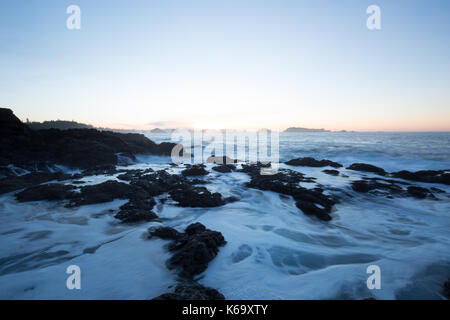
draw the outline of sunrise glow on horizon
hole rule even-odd
[[[450,3],[438,0],[440,6],[421,1],[376,1],[382,10],[382,29],[374,31],[366,28],[366,8],[375,1],[324,1],[319,4],[312,1],[175,1],[153,2],[132,0],[125,3],[80,0],[76,2],[82,10],[82,26],[80,30],[68,30],[65,26],[67,1],[53,2],[30,1],[20,5],[15,1],[3,1],[0,5],[1,46],[0,57],[0,105],[12,109],[22,121],[70,120],[113,129],[128,129],[177,128],[255,130],[261,128],[283,130],[289,127],[322,128],[334,131],[450,131],[450,45],[448,39],[449,21]]]

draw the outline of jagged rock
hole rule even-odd
[[[313,215],[320,219],[321,220],[325,221],[329,221],[332,219],[331,216],[322,209],[317,207],[314,203],[300,200],[296,202],[296,206],[301,210],[302,210],[304,214],[309,215]]]
[[[79,193],[74,194],[69,205],[67,206],[71,207],[92,204],[107,202],[117,199],[144,199],[149,198],[149,194],[143,189],[137,186],[120,182],[114,180],[110,180],[99,184],[81,187]]]
[[[15,195],[16,199],[21,202],[35,201],[39,201],[46,200],[51,201],[64,200],[71,197],[74,194],[73,191],[75,187],[71,185],[53,183],[35,186],[28,188],[21,192]]]
[[[154,212],[141,209],[136,209],[134,210],[124,210],[118,211],[120,212],[115,215],[115,218],[120,220],[124,223],[133,223],[147,221],[151,221],[157,219],[158,217]]]
[[[450,299],[450,279],[448,279],[444,284],[444,293],[446,296],[446,297]]]
[[[429,189],[437,193],[445,193],[445,191],[441,189],[434,187],[432,187]]]
[[[153,227],[148,230],[150,237],[154,237],[153,236],[169,240],[175,240],[179,238],[182,234],[175,229],[170,227],[161,226],[159,227]]]
[[[290,170],[279,170],[275,175],[261,175],[260,172],[261,164],[257,164],[253,165],[243,165],[242,171],[248,173],[251,178],[251,182],[247,183],[247,187],[271,191],[292,196],[297,202],[297,207],[308,215],[313,215],[322,220],[327,221],[331,219],[330,213],[332,208],[335,203],[335,200],[328,196],[323,194],[323,190],[318,188],[312,189],[308,189],[300,186],[300,182],[313,182],[315,179],[303,177],[305,176],[298,172]]]
[[[208,157],[206,162],[209,163],[218,164],[222,165],[223,164],[233,164],[238,162],[238,160],[234,159],[229,158],[231,157],[225,156],[212,156]]]
[[[298,158],[287,161],[286,164],[294,166],[300,166],[317,167],[321,167],[330,166],[335,168],[339,168],[343,166],[342,165],[336,162],[335,162],[328,160],[317,160],[311,157],[305,157],[301,158]]]
[[[365,193],[372,191],[381,192],[385,194],[390,198],[396,195],[399,196],[412,196],[416,198],[422,199],[428,197],[432,199],[437,199],[430,190],[422,187],[408,185],[406,190],[400,185],[405,184],[399,181],[385,179],[371,178],[367,178],[365,179],[351,182],[352,189],[355,191]]]
[[[161,170],[156,172],[148,174],[143,175],[139,175],[134,179],[131,180],[130,184],[141,187],[145,190],[152,196],[156,196],[172,190],[192,183],[189,180],[182,176],[176,175],[172,175],[163,170]]]
[[[12,110],[5,108],[0,108],[0,137],[5,137],[17,135],[22,135],[29,134],[31,130],[17,118],[14,114]]]
[[[115,218],[120,220],[124,223],[132,223],[144,221],[151,221],[156,219],[159,217],[155,213],[151,211],[157,202],[152,198],[145,199],[133,199],[128,202],[120,207],[120,211],[115,215]]]
[[[351,184],[353,190],[358,192],[365,193],[366,193],[374,189],[374,187],[370,185],[369,184],[368,182],[363,180],[358,180],[360,181],[353,181]]]
[[[422,187],[414,186],[410,186],[407,188],[407,192],[411,195],[416,198],[423,199],[429,196],[433,196],[428,189]]]
[[[200,223],[195,223],[190,225],[186,228],[184,233],[178,233],[174,228],[163,227],[151,228],[149,232],[151,236],[160,236],[165,239],[170,239],[174,240],[168,246],[169,250],[175,252],[167,262],[167,266],[171,269],[179,268],[181,277],[190,279],[195,275],[201,273],[206,270],[208,264],[217,254],[220,246],[227,244],[224,238],[220,232],[210,230]]]
[[[339,171],[337,170],[331,170],[327,169],[325,170],[321,171],[325,173],[326,173],[326,174],[334,176],[338,176],[339,175]]]
[[[197,164],[199,165],[188,165],[188,167],[180,173],[184,176],[198,176],[205,175],[209,174],[209,172],[203,168],[205,168],[205,166],[201,164]]]
[[[71,178],[70,175],[59,172],[54,173],[50,172],[34,172],[20,176],[16,176],[0,179],[0,194],[6,193],[38,185],[42,183],[47,182],[54,180],[60,181],[65,180]]]
[[[236,166],[232,165],[220,165],[212,168],[212,170],[223,173],[227,173],[231,172],[236,169]]]
[[[397,172],[391,173],[391,176],[402,179],[420,182],[433,183],[438,183],[448,185],[450,185],[450,170],[424,170],[415,172],[411,172],[404,170]]]
[[[174,255],[168,260],[168,267],[172,269],[177,268],[181,269],[180,274],[182,277],[191,278],[195,275],[201,273],[206,270],[208,264],[217,254],[219,249],[218,247],[227,244],[223,236],[220,232],[214,231],[207,229],[200,223],[194,223],[187,227],[184,233],[169,245],[169,250],[174,251]]]
[[[385,176],[386,175],[386,171],[383,169],[379,167],[377,167],[373,165],[361,163],[355,163],[350,166],[347,169],[358,171],[375,173],[379,175]]]
[[[211,193],[207,188],[203,187],[196,187],[188,185],[184,185],[168,192],[173,200],[178,202],[178,205],[182,207],[215,207],[224,205],[227,202],[222,197],[220,193]]]
[[[130,133],[126,134],[108,131],[101,131],[94,129],[77,129],[61,130],[57,129],[31,130],[24,124],[8,109],[0,109],[0,144],[2,148],[2,155],[0,159],[0,166],[6,166],[12,163],[18,167],[31,170],[41,169],[45,170],[49,165],[59,164],[75,168],[88,169],[106,165],[118,165],[118,155],[134,158],[135,154],[169,155],[176,144],[167,142],[158,145],[141,134]]]
[[[220,292],[215,289],[210,288],[202,286],[196,283],[194,283],[187,285],[178,285],[175,289],[173,293],[166,293],[155,298],[152,300],[224,300],[225,298]]]

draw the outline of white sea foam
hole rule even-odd
[[[229,299],[358,299],[371,296],[384,299],[407,298],[442,298],[442,284],[450,275],[450,187],[436,184],[414,183],[428,188],[434,186],[448,193],[436,194],[440,201],[409,198],[393,198],[356,193],[350,188],[350,181],[375,175],[341,168],[339,177],[331,176],[322,172],[323,168],[280,166],[317,178],[315,183],[301,183],[306,187],[323,186],[327,193],[336,195],[342,201],[333,207],[332,221],[325,223],[304,215],[296,206],[293,198],[272,192],[246,188],[245,183],[250,180],[247,174],[237,172],[222,174],[210,170],[214,165],[208,164],[209,175],[201,178],[208,181],[206,188],[240,200],[218,208],[179,208],[170,200],[153,208],[164,224],[182,231],[190,223],[201,222],[208,228],[222,232],[227,242],[205,272],[197,277],[200,283],[218,289]],[[144,235],[153,222],[126,227],[112,217],[124,200],[69,209],[58,202],[17,203],[11,193],[0,197],[0,298],[37,299],[55,298],[72,299],[148,299],[168,291],[168,287],[176,283],[176,276],[164,266],[170,254],[163,247],[168,242],[159,239],[145,240]],[[389,139],[379,138],[379,145],[374,134],[372,143],[367,145],[357,138],[355,148],[365,152],[364,156],[357,152],[345,155],[352,145],[351,139],[336,142],[337,156],[333,158],[331,142],[316,141],[315,148],[325,147],[325,151],[313,155],[313,144],[292,143],[292,148],[282,150],[283,160],[303,156],[313,156],[341,162],[346,166],[354,162],[366,162],[378,165],[390,171],[396,170],[437,169],[449,168],[448,144],[438,151],[431,140],[429,154],[425,156],[424,143],[411,143],[407,153],[401,144],[404,139],[388,143]],[[166,169],[173,173],[179,173],[183,167],[170,167],[170,157],[138,157],[139,163],[126,168],[144,169],[151,167],[155,170]],[[82,287],[80,291],[67,289],[65,268],[72,264],[80,265],[82,272]],[[366,269],[371,263],[381,267],[381,290],[368,290]],[[88,185],[113,179],[117,176],[97,176],[82,178]],[[297,146],[310,151],[299,153]]]

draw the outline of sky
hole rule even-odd
[[[109,128],[171,128],[175,127],[253,129],[259,128],[282,129],[293,126],[334,130],[385,131],[450,131],[450,1],[402,0],[323,0],[319,1],[285,0],[107,0],[0,0],[0,106],[11,108],[20,119],[33,121],[56,120],[73,120]],[[67,7],[74,4],[81,8],[81,30],[70,30],[66,27]],[[381,10],[381,30],[369,30],[366,26],[368,5],[378,5]]]

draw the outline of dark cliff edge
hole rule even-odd
[[[94,129],[72,129],[64,130],[54,129],[32,130],[18,119],[10,109],[0,108],[0,165],[4,172],[9,165],[32,171],[45,171],[57,165],[61,165],[72,168],[81,169],[92,169],[105,166],[118,165],[120,156],[134,160],[136,155],[160,155],[169,156],[176,144],[172,143],[165,143],[157,144],[143,135],[135,133],[120,133],[108,131],[101,131]]]

